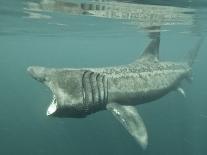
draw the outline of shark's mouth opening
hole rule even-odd
[[[47,114],[46,112],[47,116],[49,116],[55,113],[57,109],[57,100],[55,95],[53,95],[53,98],[50,105],[49,106],[47,110]]]

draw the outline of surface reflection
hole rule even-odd
[[[124,20],[128,24],[132,24],[145,29],[150,32],[155,31],[159,31],[160,26],[169,25],[194,25],[194,16],[195,10],[191,8],[186,8],[171,6],[166,6],[136,3],[129,3],[121,1],[103,0],[90,1],[82,2],[72,1],[50,0],[39,0],[41,1],[30,2],[25,2],[24,9],[25,17],[28,18],[38,19],[42,19],[46,18],[47,19],[53,17],[48,13],[55,12],[67,13],[71,15],[85,15],[98,17],[103,18],[119,19]]]

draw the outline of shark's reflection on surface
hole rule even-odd
[[[48,19],[53,17],[48,13],[54,12],[58,12],[67,13],[71,15],[82,15],[93,16],[101,18],[106,18],[126,20],[124,23],[131,24],[135,25],[141,28],[145,28],[149,32],[156,31],[160,31],[159,27],[165,25],[194,25],[194,16],[195,10],[191,8],[186,8],[171,6],[166,6],[146,4],[136,3],[128,3],[123,1],[105,0],[86,1],[84,2],[73,1],[53,0],[39,0],[41,1],[29,2],[25,2],[24,9],[25,17],[35,19],[44,18]]]

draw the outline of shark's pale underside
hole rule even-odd
[[[53,94],[53,99],[47,111],[48,116],[81,118],[93,113],[104,110],[109,110],[116,118],[128,131],[143,148],[146,148],[148,143],[148,138],[146,128],[135,106],[141,104],[156,100],[172,91],[177,90],[185,96],[185,92],[180,88],[180,84],[182,81],[191,77],[191,67],[194,61],[203,39],[199,40],[194,49],[189,52],[189,57],[187,61],[182,63],[168,62],[159,61],[159,49],[160,37],[151,40],[151,41],[145,50],[136,61],[127,65],[103,68],[80,68],[82,69],[67,68],[59,69],[34,66],[28,68],[28,71],[33,78],[49,87]]]

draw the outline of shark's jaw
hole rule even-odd
[[[27,70],[32,77],[36,80],[48,86],[48,84],[46,84],[46,80],[47,70],[49,70],[43,67],[33,66],[31,66],[27,68]],[[53,91],[51,90],[53,94],[53,98],[47,110],[46,114],[47,116],[51,116],[54,115],[57,110],[57,99]]]
[[[57,110],[57,100],[55,95],[53,93],[53,98],[47,110],[46,115],[49,116],[53,115]]]

